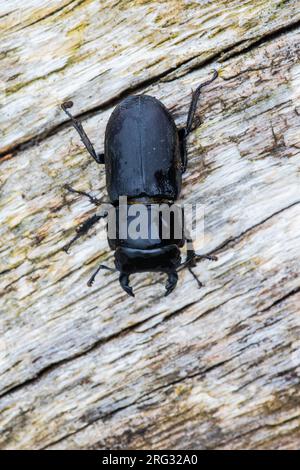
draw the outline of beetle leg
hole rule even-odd
[[[202,255],[195,253],[195,260],[197,261],[202,259],[206,259],[212,261],[217,261],[218,259],[218,257],[214,255]]]
[[[187,165],[187,154],[186,135],[186,129],[184,128],[180,128],[182,129],[178,129],[179,143],[181,159],[182,174],[183,173],[186,171]]]
[[[203,287],[203,285],[201,281],[200,281],[198,277],[191,268],[192,267],[188,267],[189,272],[190,272],[196,281],[198,285],[199,288]]]
[[[197,282],[199,288],[201,288],[203,285],[197,276],[192,269],[192,268],[196,266],[197,261],[201,260],[202,259],[206,259],[214,261],[217,261],[217,257],[213,255],[201,255],[196,253],[193,246],[193,242],[191,238],[186,238],[187,248],[187,253],[186,260],[181,264],[177,270],[178,271],[183,270],[181,269],[187,268]]]
[[[218,260],[217,256],[213,255],[204,255],[198,254],[195,252],[192,239],[187,237],[186,239],[187,247],[187,256],[186,260],[184,264],[188,263],[190,267],[196,266],[196,262],[202,259],[208,259],[206,260],[216,261]]]
[[[168,296],[175,288],[177,284],[178,279],[178,275],[176,271],[174,271],[168,274],[168,279],[166,285],[166,291],[165,296]]]
[[[86,234],[92,226],[96,224],[101,218],[107,217],[108,213],[106,213],[102,215],[94,215],[88,219],[76,229],[77,234],[75,236],[68,244],[63,247],[63,250],[67,253],[72,244],[78,239],[82,236]]]
[[[178,270],[181,270],[185,268],[189,268],[194,267],[196,266],[196,262],[200,260],[205,259],[212,261],[217,261],[218,259],[218,257],[214,255],[201,255],[194,252],[194,254],[187,255],[187,257],[185,261],[179,266]]]
[[[72,193],[81,195],[89,198],[90,202],[97,206],[101,205],[102,203],[106,203],[105,201],[101,201],[101,200],[95,197],[84,191],[81,191],[73,189],[70,185],[67,184],[64,186],[66,190]]]
[[[108,270],[112,272],[116,272],[117,270],[101,264],[96,270],[91,277],[88,282],[87,284],[90,288],[92,286],[96,277],[100,270],[105,269],[103,270]]]
[[[129,275],[125,273],[121,273],[119,277],[119,281],[122,288],[128,295],[133,297],[135,296],[132,289],[129,285]]]
[[[77,119],[73,117],[69,110],[73,105],[73,101],[67,101],[62,104],[61,107],[71,120],[73,127],[75,128],[79,135],[83,143],[87,150],[95,161],[99,164],[104,164],[104,154],[97,154],[89,138],[84,130],[82,125]]]

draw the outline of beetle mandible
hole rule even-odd
[[[191,131],[201,89],[209,84],[217,78],[218,74],[214,69],[213,78],[199,85],[193,93],[185,128],[178,129],[172,116],[162,103],[154,97],[146,95],[133,95],[122,100],[111,115],[106,128],[104,153],[97,154],[82,125],[68,110],[74,105],[71,101],[64,102],[61,107],[71,120],[88,152],[98,164],[105,165],[107,192],[112,205],[119,211],[119,197],[126,195],[129,204],[144,203],[148,208],[154,203],[163,202],[170,205],[178,199],[181,187],[182,175],[187,169],[187,138]],[[165,295],[169,295],[175,288],[178,280],[178,271],[187,267],[201,288],[201,283],[192,269],[200,259],[216,260],[216,256],[200,255],[194,251],[191,240],[183,233],[182,237],[177,238],[170,236],[169,240],[153,238],[135,240],[131,238],[122,239],[118,235],[113,239],[108,238],[110,248],[115,250],[115,269],[100,265],[87,284],[92,285],[98,272],[103,269],[119,272],[119,281],[121,286],[128,295],[135,296],[129,284],[129,274],[140,272],[165,272],[168,276]],[[73,242],[83,235],[103,217],[107,216],[107,213],[103,215],[94,215],[77,228],[77,235],[63,248],[67,251]],[[76,190],[67,185],[67,189],[71,192],[87,196],[93,204],[99,205],[98,199],[85,192]],[[181,262],[180,249],[187,242],[189,243],[185,262]]]

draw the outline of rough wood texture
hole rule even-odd
[[[299,2],[295,1],[112,1],[29,0],[20,12],[19,2],[11,0],[0,6],[1,111],[0,289],[0,443],[1,449],[104,449],[183,449],[298,449],[300,445],[300,321],[299,317],[300,295],[300,123]],[[75,113],[82,116],[87,131],[99,151],[103,148],[104,129],[109,116],[120,97],[134,92],[153,94],[172,110],[179,126],[185,121],[191,89],[209,76],[213,67],[220,70],[220,78],[204,91],[198,110],[204,124],[189,137],[189,163],[182,194],[184,201],[200,201],[206,206],[204,252],[216,252],[220,260],[215,263],[203,262],[196,270],[206,286],[200,290],[188,273],[181,273],[177,291],[165,299],[161,275],[138,275],[133,278],[136,299],[128,298],[120,289],[113,273],[102,273],[91,290],[86,285],[86,279],[101,259],[112,264],[112,256],[97,229],[75,245],[69,257],[60,250],[78,225],[95,211],[86,200],[65,194],[64,183],[105,196],[104,172],[90,159],[57,105],[66,98],[75,100]]]

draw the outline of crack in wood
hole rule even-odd
[[[288,210],[291,208],[300,204],[300,201],[295,201],[287,206],[281,209],[280,209],[254,225],[248,228],[244,231],[235,237],[231,237],[226,240],[220,244],[215,248],[208,253],[206,254],[209,255],[220,252],[222,249],[230,246],[234,246],[235,243],[240,240],[246,235],[253,232],[254,230],[278,215],[283,212]]]
[[[127,409],[142,403],[148,398],[160,391],[169,389],[174,386],[182,383],[189,380],[199,377],[203,377],[217,369],[227,364],[240,357],[241,349],[237,354],[225,360],[219,362],[210,367],[204,369],[198,372],[184,376],[172,381],[165,384],[159,387],[154,388],[148,392],[142,395],[135,400],[128,404],[118,408],[108,413],[104,413],[97,416],[92,419],[87,423],[81,427],[74,431],[63,436],[56,440],[49,443],[44,447],[40,450],[45,450],[50,447],[54,446],[75,435],[83,431],[92,425],[100,421],[104,421],[108,420],[115,415]],[[248,349],[253,347],[254,343],[251,343],[242,349],[243,352]],[[288,422],[297,418],[298,417],[294,417],[289,419],[283,422]],[[243,434],[239,434],[240,437],[243,437]],[[223,445],[224,441],[219,444]],[[268,424],[263,425],[268,427]],[[257,380],[260,377],[256,377]],[[284,423],[278,423],[279,425]],[[275,428],[276,424],[273,425]],[[80,418],[83,419],[84,417]]]
[[[287,293],[278,299],[277,299],[272,303],[260,311],[262,312],[266,312],[270,310],[276,306],[280,304],[286,300],[290,297],[300,292],[300,286],[296,288]]]
[[[200,55],[195,55],[168,69],[147,80],[142,81],[135,86],[130,86],[112,98],[105,102],[86,111],[74,115],[76,118],[81,120],[90,118],[111,108],[128,95],[141,92],[144,88],[148,87],[158,82],[176,70],[189,63],[194,61]],[[14,146],[9,147],[6,151],[0,153],[0,162],[10,156],[15,156],[23,151],[35,146],[64,129],[70,127],[70,121],[67,120],[30,138]],[[224,58],[223,62],[240,55],[277,38],[283,35],[298,29],[300,25],[300,21],[298,20],[291,24],[287,25],[265,35],[246,48]],[[248,40],[241,40],[234,45],[227,47],[194,65],[187,69],[183,74],[183,77],[195,70],[213,63],[221,59],[224,54],[229,54],[229,51],[236,49],[237,44],[248,43]]]
[[[205,241],[202,249],[209,253],[219,252],[219,263],[198,265],[199,274],[207,287],[199,293],[189,273],[183,274],[175,295],[165,301],[159,288],[162,277],[150,274],[133,276],[138,296],[133,303],[117,290],[111,275],[103,277],[96,289],[87,290],[82,279],[96,262],[98,247],[102,262],[105,242],[97,243],[96,236],[84,239],[70,257],[62,259],[58,253],[60,245],[69,237],[70,228],[91,211],[79,200],[67,207],[60,191],[65,179],[80,189],[96,190],[95,164],[85,162],[84,152],[66,132],[56,133],[70,125],[65,121],[58,128],[57,91],[59,76],[50,84],[52,92],[49,118],[46,107],[42,111],[45,121],[33,121],[29,130],[18,124],[20,141],[41,132],[46,121],[53,139],[13,160],[11,154],[6,155],[0,182],[3,204],[1,283],[2,288],[0,353],[3,364],[1,374],[1,448],[64,448],[162,448],[227,448],[260,448],[295,447],[299,436],[299,343],[297,310],[300,290],[298,275],[299,215],[298,128],[297,115],[299,72],[297,59],[298,30],[293,0],[283,5],[276,0],[264,18],[274,17],[265,26],[257,25],[257,18],[241,18],[239,34],[226,23],[223,29],[213,25],[211,34],[227,39],[219,45],[213,36],[201,36],[208,44],[207,70],[199,70],[205,51],[199,52],[195,37],[173,68],[174,58],[153,67],[153,60],[146,61],[146,71],[128,59],[135,77],[131,86],[126,77],[114,90],[126,87],[126,92],[106,90],[99,99],[91,92],[90,109],[78,115],[92,118],[85,123],[93,141],[104,132],[104,124],[112,102],[131,89],[152,94],[166,103],[181,124],[187,107],[189,90],[207,73],[213,62],[213,50],[240,38],[221,56],[214,57],[225,65],[220,67],[221,87],[211,87],[202,103],[203,126],[195,131],[190,143],[190,165],[183,184],[183,198],[205,204]],[[77,33],[78,13],[67,18],[66,33],[71,26],[72,42]],[[78,95],[78,109],[84,109],[89,90],[82,89]],[[21,106],[21,122],[26,123],[26,109],[18,99],[27,89],[18,93],[15,107]],[[53,20],[32,28],[41,38],[43,25],[59,27]],[[97,116],[98,106],[100,98],[107,103],[106,114]],[[149,90],[136,80],[150,77],[153,85]],[[84,76],[83,81],[86,86],[102,67]],[[7,144],[16,142],[7,120]],[[206,171],[199,170],[200,153],[205,153]],[[100,36],[88,29],[86,39],[91,42]],[[282,27],[274,33],[274,25],[284,24],[291,32]],[[89,16],[97,6],[92,0],[88,12]],[[96,89],[102,80],[98,78],[91,86]],[[154,76],[167,67],[161,79]],[[64,93],[73,96],[72,85]],[[18,77],[15,70],[11,77],[15,83]],[[104,188],[104,176],[101,172],[100,183]],[[258,30],[256,39],[248,35]],[[91,57],[84,64],[94,63]],[[100,22],[104,29],[110,24]],[[28,102],[36,106],[31,96]],[[7,109],[13,108],[8,99]],[[6,60],[13,60],[14,52]]]
[[[79,428],[75,431],[62,437],[55,441],[49,443],[44,447],[40,450],[46,450],[50,446],[56,445],[68,438],[84,430],[95,423],[100,420],[104,421],[109,419],[116,414],[140,403],[146,398],[154,394],[159,391],[166,389],[179,384],[183,382],[197,377],[206,375],[217,368],[222,366],[234,359],[234,357],[220,362],[208,368],[196,373],[185,376],[156,388],[144,394],[137,399],[126,405],[118,408],[108,413],[102,415],[92,420],[85,425]]]
[[[237,51],[235,46],[232,50],[222,56],[220,60],[222,63],[228,60],[250,52],[256,48],[257,48],[269,41],[273,41],[285,34],[292,32],[298,29],[300,25],[299,18],[298,20],[290,24],[283,27],[276,28],[273,30],[268,32],[264,35],[259,38],[251,38],[251,37],[241,42],[247,46]]]
[[[55,15],[60,13],[70,6],[72,4],[76,2],[78,2],[74,6],[70,11],[78,6],[80,6],[86,0],[71,0],[70,2],[53,11],[42,17],[30,23],[25,25],[22,27],[18,29],[14,29],[14,32],[18,32],[30,27],[36,24],[46,20],[50,18]]]
[[[105,338],[102,338],[94,343],[89,347],[78,353],[49,365],[40,371],[34,376],[24,382],[9,388],[0,394],[0,399],[9,394],[14,393],[20,389],[29,385],[41,379],[41,377],[58,367],[62,366],[87,354],[110,341],[111,341],[124,335],[138,327],[143,325],[161,314],[159,313],[146,319],[136,323]],[[247,234],[251,232],[277,215],[287,210],[300,203],[300,201],[297,201],[269,216],[260,222],[251,227],[236,237],[228,239],[214,250],[207,254],[218,252],[228,246],[233,244]],[[173,311],[173,312],[162,319],[162,321],[168,320],[173,317],[182,313],[188,308],[192,306],[198,302],[198,299],[196,302],[192,302],[181,308]],[[261,311],[269,310],[278,303],[291,295],[298,292],[299,288],[293,291],[277,301],[272,305]],[[233,299],[231,298],[202,314],[198,319],[214,311],[219,308],[225,303],[226,303]],[[210,292],[206,294],[209,295]],[[241,295],[240,293],[237,297]]]

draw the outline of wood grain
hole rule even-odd
[[[81,113],[100,108],[139,87],[183,66],[190,68],[200,65],[229,50],[248,46],[252,42],[297,23],[300,19],[299,4],[297,0],[261,0],[240,2],[240,0],[202,1],[170,0],[166,1],[122,0],[54,0],[47,2],[40,0],[30,0],[20,9],[18,2],[10,0],[4,10],[5,17],[0,32],[0,56],[2,64],[0,80],[3,100],[3,107],[0,118],[1,134],[0,153],[10,153],[10,149],[50,131],[65,120],[58,107],[59,103],[65,99],[75,99]]]
[[[299,347],[300,343],[300,191],[300,84],[298,2],[120,1],[28,1],[21,16],[16,2],[11,0],[1,10],[2,85],[0,203],[0,449],[299,449],[300,441]],[[204,90],[197,112],[203,123],[189,137],[189,163],[183,186],[182,201],[196,201],[205,205],[205,238],[198,251],[218,254],[219,262],[199,264],[196,271],[205,285],[201,290],[187,271],[181,273],[176,291],[164,299],[164,276],[149,274],[132,276],[136,299],[129,298],[120,289],[114,273],[101,274],[91,290],[85,284],[91,272],[103,260],[112,266],[113,256],[107,246],[104,227],[98,227],[74,246],[69,257],[61,250],[81,222],[96,211],[86,200],[66,193],[64,183],[106,198],[104,172],[91,160],[59,108],[60,101],[69,97],[98,151],[102,150],[105,125],[119,98],[133,92],[157,96],[171,110],[179,127],[185,122],[192,89],[210,76],[212,67],[219,69],[220,78]]]

